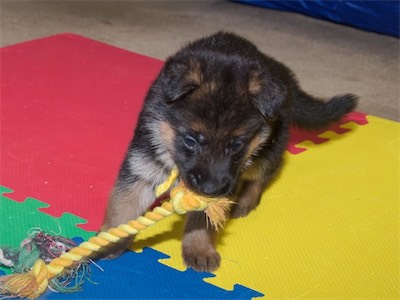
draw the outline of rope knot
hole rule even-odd
[[[175,211],[179,214],[183,214],[189,211],[204,211],[208,218],[208,220],[214,228],[218,231],[223,225],[226,220],[226,214],[230,207],[233,202],[226,197],[220,198],[211,198],[203,196],[196,194],[188,189],[181,181],[178,185],[171,190],[170,193],[171,202]]]

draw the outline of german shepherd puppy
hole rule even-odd
[[[167,178],[172,168],[177,167],[184,184],[196,193],[213,197],[227,196],[235,203],[231,210],[231,216],[236,218],[245,216],[258,205],[263,192],[282,164],[282,156],[287,146],[289,126],[293,124],[308,129],[322,128],[327,126],[355,108],[358,98],[350,94],[334,97],[327,101],[316,98],[301,90],[295,76],[288,67],[261,52],[249,41],[232,33],[220,32],[190,43],[168,59],[147,94],[134,135],[122,164],[115,186],[110,197],[102,230],[106,230],[143,214],[155,201],[155,187]],[[193,212],[188,214],[183,239],[183,257],[186,265],[200,271],[213,271],[220,266],[220,257],[213,244],[215,230],[208,226],[204,212]],[[111,257],[120,254],[130,241],[126,241],[115,247]]]

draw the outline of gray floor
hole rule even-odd
[[[221,30],[234,31],[250,39],[265,52],[284,62],[295,71],[304,89],[322,97],[329,97],[338,93],[352,92],[362,97],[358,110],[374,115],[394,120],[400,121],[399,101],[400,97],[399,40],[395,38],[368,32],[296,14],[269,10],[230,2],[212,1],[153,1],[1,1],[1,28],[0,45],[5,46],[28,40],[64,32],[72,32],[130,50],[157,58],[164,59],[188,41]]]

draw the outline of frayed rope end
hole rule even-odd
[[[23,298],[35,299],[39,297],[46,290],[48,285],[47,272],[44,261],[39,259],[35,263],[31,271],[27,273],[21,273],[4,276],[0,276],[0,292],[2,299]]]
[[[217,200],[219,201],[212,201],[208,203],[208,207],[204,210],[208,218],[208,220],[215,229],[217,231],[224,226],[224,224],[227,218],[227,213],[233,203],[233,202],[226,198],[221,198]]]
[[[6,276],[0,276],[0,294],[2,295],[1,299],[24,298],[35,299],[41,294],[36,292],[39,290],[39,286],[34,275],[32,273],[14,274]]]

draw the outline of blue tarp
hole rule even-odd
[[[309,1],[301,1],[293,0],[289,1],[245,0],[238,0],[238,2],[264,7],[301,13],[311,16],[356,27],[362,29],[389,35],[400,37],[400,28],[399,24],[400,8],[400,1],[396,0],[388,1],[348,1],[344,0],[330,1],[323,1],[319,0]]]

